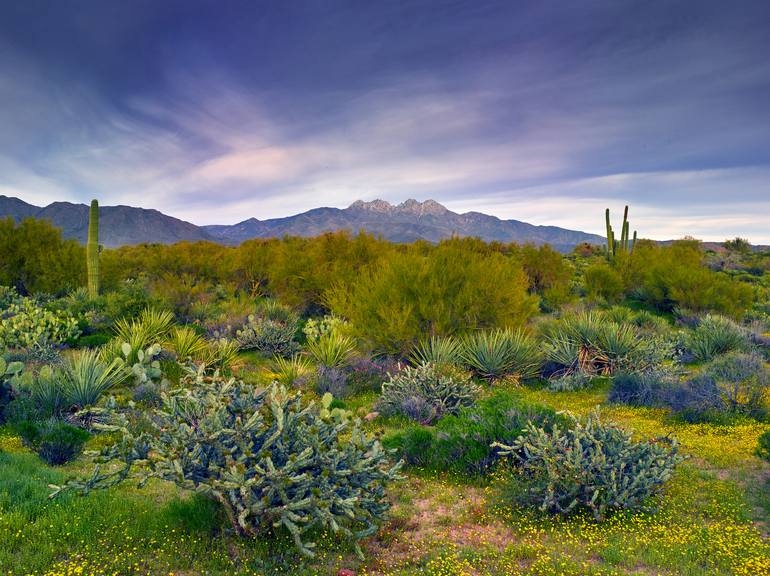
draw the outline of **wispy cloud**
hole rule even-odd
[[[534,34],[521,22],[545,19],[536,3],[528,20],[494,28],[488,45],[467,30],[468,50],[453,46],[442,62],[442,49],[460,33],[453,27],[440,39],[410,38],[394,47],[383,29],[354,55],[338,50],[339,63],[318,60],[334,77],[327,84],[316,70],[293,70],[278,52],[252,66],[277,79],[272,84],[210,54],[190,61],[168,46],[153,67],[155,85],[113,93],[75,74],[52,76],[50,68],[10,46],[0,46],[0,192],[40,204],[56,200],[86,201],[97,196],[103,203],[148,206],[202,224],[283,216],[321,205],[345,206],[357,199],[433,198],[458,211],[478,210],[509,218],[601,232],[604,206],[617,210],[630,203],[635,226],[645,237],[668,238],[691,234],[712,240],[739,235],[770,243],[770,138],[765,127],[770,119],[770,105],[757,95],[770,79],[770,66],[757,47],[756,33],[743,33],[741,15],[730,15],[717,27],[716,13],[697,16],[690,27],[637,14],[620,28],[610,26],[620,15],[610,3],[596,18],[559,22],[570,14],[550,15],[543,34]],[[379,62],[389,49],[398,54],[398,62]],[[480,10],[473,19],[492,17]]]

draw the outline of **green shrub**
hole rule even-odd
[[[287,322],[266,317],[250,315],[247,322],[237,333],[237,342],[242,350],[256,350],[268,356],[282,356],[289,357],[299,352],[299,346],[295,339],[298,325],[296,320]]]
[[[52,311],[40,306],[33,298],[24,298],[20,301],[13,302],[0,313],[0,350],[10,348],[28,349],[38,344],[59,344],[74,341],[80,333],[76,319],[72,316],[62,311]]]
[[[630,373],[619,373],[612,379],[612,383],[608,397],[608,401],[616,403],[622,403],[634,406],[657,406],[665,404],[672,388],[677,385],[677,380],[671,375],[661,370],[651,370],[646,372]]]
[[[756,451],[756,455],[770,463],[770,430],[760,435],[758,439],[758,445]]]
[[[440,471],[451,470],[462,475],[478,475],[488,473],[499,459],[498,451],[491,446],[496,442],[507,444],[513,443],[524,431],[528,422],[534,422],[548,429],[559,419],[555,411],[547,407],[523,401],[519,395],[506,390],[499,390],[489,397],[479,400],[475,405],[460,409],[457,414],[443,417],[432,427],[411,425],[385,438],[384,443],[387,447],[397,449],[399,454],[408,464]]]
[[[382,395],[377,404],[377,409],[385,415],[402,414],[424,424],[429,424],[446,414],[455,414],[461,407],[472,405],[480,389],[471,380],[468,375],[457,369],[451,369],[446,366],[438,367],[432,364],[424,364],[416,367],[407,367],[395,375],[389,377],[382,385]]]
[[[77,457],[82,451],[83,446],[90,436],[88,432],[82,429],[54,419],[41,422],[26,422],[19,424],[16,428],[25,444],[35,451],[43,461],[51,465],[62,465]]]
[[[741,327],[731,320],[722,316],[709,314],[702,318],[695,329],[686,336],[685,345],[688,352],[698,361],[708,361],[719,355],[732,351],[747,351],[750,343],[748,333]]]
[[[341,333],[347,333],[350,329],[350,324],[343,319],[333,315],[326,315],[319,319],[309,318],[305,324],[302,331],[308,341],[315,340],[326,334],[332,332]]]
[[[528,293],[528,279],[519,262],[470,239],[445,240],[435,247],[414,244],[388,255],[356,273],[348,284],[336,282],[324,294],[325,304],[336,314],[349,320],[357,335],[377,351],[400,355],[408,354],[414,345],[428,334],[439,336],[460,335],[479,330],[494,328],[519,327],[538,310],[538,297]]]
[[[525,487],[518,496],[522,501],[537,505],[540,511],[567,514],[581,508],[589,510],[597,520],[604,519],[610,512],[623,509],[634,510],[644,508],[649,498],[658,492],[673,473],[675,466],[684,459],[678,453],[676,441],[661,439],[643,442],[632,441],[631,434],[611,424],[604,424],[596,411],[583,421],[574,418],[570,426],[565,429],[557,425],[550,431],[529,423],[524,434],[510,445],[496,444],[502,456],[513,456],[518,465],[517,474]]]
[[[558,376],[549,380],[548,386],[549,390],[556,392],[572,392],[585,389],[591,386],[593,380],[592,376],[581,371],[575,371]]]
[[[757,418],[764,418],[768,412],[768,392],[770,388],[770,378],[764,361],[759,355],[738,353],[733,352],[719,357],[704,367],[704,375],[714,380],[720,390],[726,409],[731,412],[746,415]]]
[[[174,317],[170,311],[147,308],[138,317],[133,319],[123,318],[115,323],[115,336],[104,350],[103,354],[105,359],[111,360],[116,358],[124,360],[127,365],[131,366],[136,363],[139,352],[166,340],[174,325]],[[125,344],[129,345],[129,352],[125,353]]]
[[[542,362],[542,356],[539,345],[536,341],[521,330],[497,330],[478,332],[467,337],[463,343],[462,355],[465,364],[481,377],[490,380],[497,379],[510,375],[520,380],[525,380],[538,376]]]
[[[259,390],[235,380],[224,380],[218,376],[207,377],[200,370],[183,383],[183,387],[164,395],[162,408],[153,413],[136,433],[125,417],[117,415],[114,430],[121,434],[120,442],[104,450],[100,460],[121,462],[118,468],[97,468],[90,478],[57,489],[54,496],[67,487],[84,492],[113,485],[131,477],[139,478],[142,485],[149,477],[164,480],[218,501],[239,535],[269,537],[265,533],[275,529],[288,529],[302,555],[313,556],[313,543],[307,541],[323,529],[352,539],[359,554],[358,541],[377,532],[389,506],[386,496],[387,485],[397,478],[398,464],[394,466],[378,441],[367,436],[356,421],[349,420],[344,412],[328,409],[333,398],[326,396],[321,406],[302,404],[301,396],[275,386]]]
[[[237,361],[240,348],[238,341],[225,338],[221,338],[208,343],[204,364],[212,369],[225,371],[230,370]]]
[[[14,398],[15,392],[14,386],[20,376],[24,370],[24,365],[20,362],[8,362],[0,356],[0,425],[5,421],[7,408]]]
[[[606,263],[598,263],[590,266],[583,272],[583,279],[586,296],[590,301],[618,302],[623,297],[625,290],[623,279],[619,272],[613,267]]]

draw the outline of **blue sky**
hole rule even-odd
[[[475,210],[536,223],[602,232],[605,205],[618,212],[630,203],[633,224],[644,237],[669,238],[690,234],[713,241],[739,235],[770,244],[770,2],[545,1],[465,2],[259,1],[27,0],[0,5],[0,193],[41,205],[56,200],[149,206],[202,225],[284,216],[322,205],[343,207],[358,199],[435,199],[457,211]]]

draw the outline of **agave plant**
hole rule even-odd
[[[521,330],[497,330],[493,331],[477,332],[464,340],[462,355],[465,364],[483,378],[493,380],[509,375],[513,375],[520,380],[524,380],[537,376],[542,364],[542,356],[538,344],[528,335]]]
[[[430,338],[420,341],[414,348],[409,358],[410,362],[415,366],[426,364],[451,364],[456,365],[462,363],[462,355],[463,349],[462,342],[453,337],[443,337],[431,336]]]
[[[63,384],[64,394],[70,405],[81,408],[94,406],[105,391],[114,386],[121,383],[128,376],[123,364],[118,358],[108,362],[102,359],[96,350],[84,350],[71,358],[63,373]]]
[[[332,331],[325,334],[316,339],[307,342],[307,348],[308,352],[315,361],[328,368],[340,367],[347,364],[355,351],[355,343],[351,337]]]
[[[167,340],[167,346],[174,351],[178,360],[197,359],[207,350],[207,342],[194,330],[187,326],[183,327],[175,327],[170,333]]]

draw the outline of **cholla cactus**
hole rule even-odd
[[[500,456],[513,456],[520,464],[519,470],[531,483],[526,491],[527,497],[532,498],[542,511],[566,514],[580,507],[590,510],[596,519],[601,520],[612,510],[642,508],[649,497],[655,494],[672,475],[675,467],[684,458],[678,453],[676,440],[662,439],[646,442],[633,442],[630,434],[615,426],[602,423],[597,410],[582,422],[572,416],[573,426],[563,430],[556,424],[551,432],[529,423],[525,432],[510,446],[494,443],[493,447],[500,448]]]
[[[305,541],[315,528],[329,529],[352,539],[360,556],[359,540],[376,532],[389,506],[385,491],[388,483],[398,478],[400,463],[393,465],[380,443],[362,432],[359,421],[352,421],[338,410],[329,410],[330,397],[325,398],[321,407],[311,404],[303,407],[300,396],[275,385],[261,391],[234,379],[226,381],[217,374],[208,376],[200,370],[184,379],[184,387],[163,395],[163,406],[142,424],[142,432],[132,432],[127,418],[116,416],[116,422],[109,429],[121,433],[122,440],[102,453],[100,461],[122,461],[122,466],[109,472],[96,468],[91,478],[55,488],[54,496],[66,487],[84,491],[113,485],[131,476],[139,477],[142,484],[151,478],[158,478],[207,496],[219,502],[225,510],[234,530],[240,535],[253,536],[261,531],[282,527],[290,532],[302,555],[313,556],[314,543]]]

